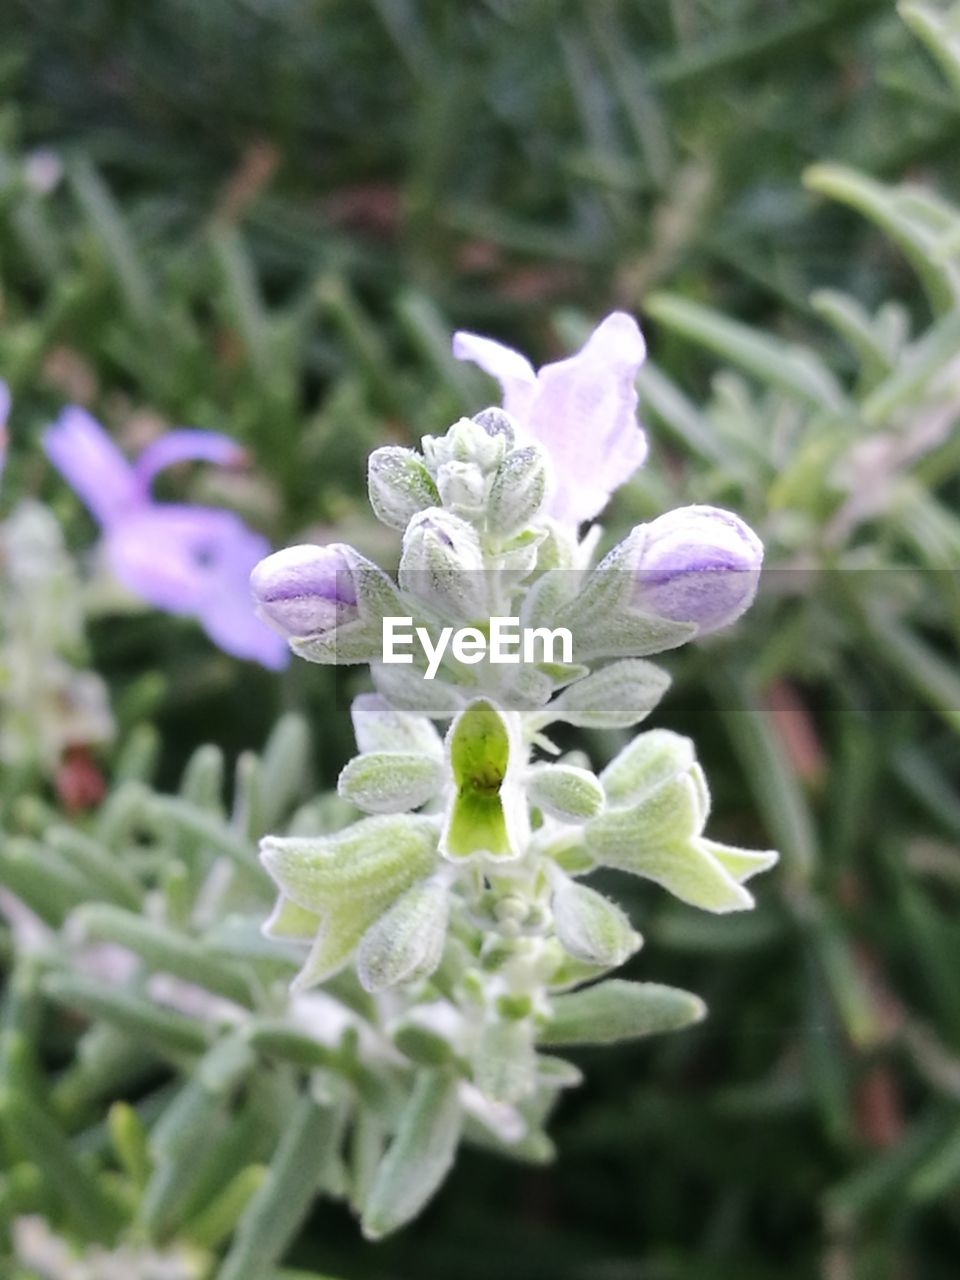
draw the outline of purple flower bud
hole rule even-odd
[[[643,611],[675,621],[697,623],[701,635],[729,625],[746,611],[756,594],[763,557],[763,545],[748,525],[732,512],[698,504],[665,513],[646,526],[636,575],[637,586],[636,605]]]
[[[255,567],[249,580],[260,617],[288,636],[301,637],[321,635],[358,616],[357,599],[350,558],[351,549],[341,544],[325,546],[309,544],[290,547],[268,556]]]

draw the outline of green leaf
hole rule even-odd
[[[610,664],[567,687],[544,711],[536,721],[541,726],[557,720],[580,727],[595,728],[622,728],[632,726],[650,714],[670,686],[670,676],[655,664],[636,658],[628,658]]]
[[[309,727],[301,715],[288,713],[278,720],[270,735],[259,761],[257,788],[258,794],[256,807],[258,820],[256,834],[267,832],[278,824],[304,790],[310,761],[311,745]]]
[[[910,2],[898,4],[898,11],[902,19],[925,45],[944,71],[956,91],[960,95],[960,28],[956,20],[956,7],[944,10],[923,3]]]
[[[552,999],[553,1017],[538,1038],[539,1043],[547,1046],[605,1044],[681,1029],[700,1021],[706,1014],[705,1006],[699,997],[679,989],[652,983],[634,983],[612,978],[583,990],[557,996]]]
[[[332,1157],[337,1127],[330,1109],[319,1104],[309,1094],[302,1097],[288,1118],[284,1133],[266,1174],[247,1206],[224,1262],[216,1274],[216,1280],[262,1280],[272,1266],[279,1261],[304,1219]]]
[[[886,186],[857,171],[838,164],[817,164],[806,170],[803,183],[809,188],[856,209],[879,226],[895,241],[910,262],[925,289],[934,313],[947,313],[960,301],[960,264],[941,259],[939,246],[946,235],[960,228],[960,215],[943,199],[918,187],[905,185],[897,187]]]
[[[379,1239],[404,1225],[418,1214],[435,1193],[451,1168],[461,1132],[462,1116],[456,1079],[447,1073],[422,1071],[418,1076],[395,1137],[376,1174],[362,1218],[363,1232],[368,1239]]]
[[[495,1103],[516,1104],[532,1094],[536,1085],[536,1060],[533,1026],[531,1020],[506,1018],[488,1022],[482,1029],[474,1063],[474,1081],[486,1098]]]
[[[654,319],[747,371],[765,383],[778,387],[802,402],[827,410],[841,410],[847,405],[845,393],[829,369],[808,348],[796,347],[756,331],[705,306],[674,295],[658,293],[646,299],[645,308]]]
[[[213,1250],[222,1245],[238,1227],[254,1197],[263,1186],[270,1172],[265,1165],[253,1164],[241,1169],[228,1183],[226,1187],[200,1212],[184,1225],[181,1232],[183,1237],[201,1248]]]
[[[91,1018],[101,1018],[133,1038],[145,1041],[167,1055],[202,1052],[208,1047],[210,1031],[202,1022],[151,1001],[146,998],[79,975],[57,973],[46,976],[43,985],[44,993],[56,1003]]]
[[[170,974],[185,981],[198,984],[243,1006],[251,1006],[252,1000],[250,981],[239,967],[216,956],[200,942],[159,922],[108,904],[88,904],[77,909],[71,917],[71,924],[84,939],[113,943],[131,951],[145,960],[153,970]]]
[[[708,678],[714,694],[714,702],[741,764],[743,775],[783,856],[786,870],[802,885],[810,879],[818,859],[817,836],[813,816],[803,790],[787,756],[784,744],[771,719],[770,712],[761,702],[750,678],[734,666],[728,664],[713,670]]]
[[[862,387],[870,388],[890,373],[893,363],[893,353],[886,348],[878,335],[878,327],[857,300],[834,290],[825,289],[814,292],[810,300],[813,307],[838,333],[859,360]]]
[[[96,234],[130,316],[144,326],[148,325],[152,314],[154,291],[139,256],[124,215],[97,171],[85,156],[76,154],[69,165],[69,178],[88,223]]]
[[[62,1200],[68,1210],[74,1229],[82,1238],[111,1242],[120,1230],[124,1216],[119,1206],[104,1192],[99,1183],[84,1166],[53,1118],[26,1096],[4,1088],[0,1093],[0,1127],[42,1172],[45,1186]]]
[[[345,830],[314,839],[295,837],[266,837],[261,843],[261,857],[265,867],[284,894],[309,911],[324,915],[330,907],[348,902],[389,901],[432,870],[436,861],[436,823],[425,817],[402,815],[365,818]]]
[[[148,1134],[138,1113],[130,1104],[123,1101],[116,1101],[111,1106],[107,1115],[107,1123],[113,1148],[124,1170],[141,1191],[148,1178],[151,1164],[148,1149]]]
[[[902,352],[892,372],[865,399],[861,407],[861,415],[865,422],[875,427],[885,426],[898,413],[911,409],[915,401],[926,399],[938,376],[950,368],[960,345],[960,310],[954,308],[926,331],[923,336]]]
[[[655,729],[639,735],[626,745],[601,773],[600,780],[610,804],[616,806],[632,804],[648,795],[665,782],[688,771],[696,761],[694,743],[689,739],[669,730]]]

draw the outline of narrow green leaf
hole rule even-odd
[[[78,975],[57,973],[48,975],[43,982],[44,993],[56,1003],[93,1019],[101,1018],[136,1038],[141,1038],[166,1054],[199,1053],[207,1048],[210,1031],[203,1023],[137,995]]]
[[[703,1020],[707,1009],[699,997],[682,990],[653,983],[634,983],[613,978],[580,991],[559,995],[552,999],[553,1017],[538,1037],[539,1044],[547,1046],[606,1044],[681,1029]]]
[[[228,1253],[215,1280],[262,1280],[272,1266],[279,1262],[302,1222],[333,1154],[331,1143],[336,1128],[331,1110],[317,1103],[309,1094],[303,1097],[288,1119],[285,1131],[264,1178],[247,1205]]]
[[[418,1214],[440,1186],[452,1165],[460,1135],[462,1119],[456,1078],[442,1072],[422,1072],[418,1077],[397,1133],[378,1170],[370,1192],[362,1222],[363,1230],[368,1239],[379,1239],[404,1225]]]
[[[107,904],[87,904],[73,913],[71,920],[84,938],[114,943],[126,948],[145,960],[153,970],[168,973],[185,981],[198,984],[241,1005],[250,1006],[252,1002],[250,981],[239,967],[214,955],[200,942],[161,923]]]
[[[831,372],[812,352],[757,332],[747,326],[705,306],[674,295],[658,293],[646,299],[645,308],[654,319],[744,369],[762,381],[778,387],[801,401],[822,409],[839,410],[846,406],[846,396]]]
[[[52,1118],[26,1096],[4,1089],[0,1096],[0,1124],[14,1141],[40,1169],[47,1184],[68,1206],[75,1229],[83,1238],[112,1241],[122,1225],[123,1215],[119,1207],[103,1193],[97,1182],[79,1162],[69,1142]]]
[[[908,259],[921,282],[935,313],[947,313],[960,299],[960,264],[941,260],[937,250],[944,233],[960,223],[960,217],[947,202],[919,188],[910,186],[888,187],[855,170],[838,164],[817,164],[806,170],[803,176],[807,188],[850,206],[874,222],[894,240]]]

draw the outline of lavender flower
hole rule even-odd
[[[638,606],[643,610],[679,622],[697,622],[700,635],[727,626],[743,614],[756,596],[764,548],[756,534],[735,513],[705,505],[694,505],[670,511],[647,524],[636,574]]]
[[[6,457],[7,441],[7,420],[11,404],[11,399],[8,387],[4,381],[0,379],[0,477],[2,477]]]
[[[357,616],[357,597],[346,549],[340,544],[321,546],[308,544],[290,547],[272,554],[256,566],[250,576],[250,585],[259,615],[286,636],[300,637],[323,634]]]
[[[43,437],[47,455],[97,519],[103,531],[102,549],[107,563],[122,586],[163,610],[196,617],[210,638],[226,652],[277,670],[288,660],[283,642],[256,617],[248,596],[249,571],[269,550],[269,544],[232,512],[203,506],[154,502],[149,491],[152,480],[161,469],[184,460],[202,460],[220,464],[232,462],[242,455],[237,443],[218,433],[184,429],[171,431],[145,448],[131,465],[97,421],[82,408],[69,405]]]
[[[504,409],[517,421],[522,436],[545,447],[552,464],[553,477],[545,513],[564,523],[576,525],[594,518],[605,506],[614,490],[626,481],[643,462],[647,451],[646,438],[636,422],[637,395],[634,384],[637,372],[645,357],[645,343],[635,320],[623,312],[614,312],[598,325],[578,354],[565,360],[545,365],[537,373],[523,355],[493,340],[463,331],[454,334],[453,353],[457,358],[474,362],[501,383]]]

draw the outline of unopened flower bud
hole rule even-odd
[[[260,617],[288,636],[306,636],[323,634],[357,617],[357,596],[349,559],[342,544],[323,546],[308,544],[290,547],[268,556],[257,565],[251,575],[251,588]]]
[[[437,473],[437,489],[444,506],[448,508],[459,508],[467,512],[479,512],[483,507],[486,495],[486,483],[483,473],[477,464],[454,461],[449,461],[440,466]]]
[[[489,612],[486,600],[483,552],[476,532],[466,521],[442,509],[434,508],[413,518],[405,532],[398,576],[401,588],[446,615],[466,619],[484,617]]]
[[[442,880],[430,879],[415,885],[395,901],[364,935],[357,950],[356,965],[361,984],[367,992],[378,992],[431,974],[440,962],[446,936],[449,914],[449,897]]]
[[[552,903],[556,933],[562,945],[572,956],[589,964],[611,967],[624,963],[641,945],[641,937],[634,931],[622,910],[596,891],[563,877],[554,892]]]
[[[547,485],[546,460],[544,452],[537,446],[529,446],[509,453],[499,467],[493,480],[487,511],[487,524],[491,532],[499,536],[508,536],[521,530],[536,517],[544,503]]]
[[[665,513],[646,526],[642,552],[636,571],[636,605],[644,611],[675,621],[696,623],[701,635],[729,625],[743,614],[756,596],[764,548],[756,534],[736,514],[709,506],[690,506]]]
[[[516,437],[516,427],[514,421],[506,411],[498,407],[494,406],[483,410],[473,416],[473,421],[482,427],[492,437],[502,436],[506,442],[507,448],[512,448]]]
[[[512,443],[510,436],[502,430],[489,430],[482,422],[475,419],[462,418],[453,424],[441,437],[425,436],[421,442],[428,469],[435,474],[444,463],[451,462],[473,463],[485,473],[490,473],[497,467]]]
[[[437,505],[440,499],[437,488],[420,455],[413,450],[395,446],[385,446],[374,451],[370,456],[368,464],[368,489],[371,506],[379,521],[393,528],[403,530],[414,515],[423,510]]]

